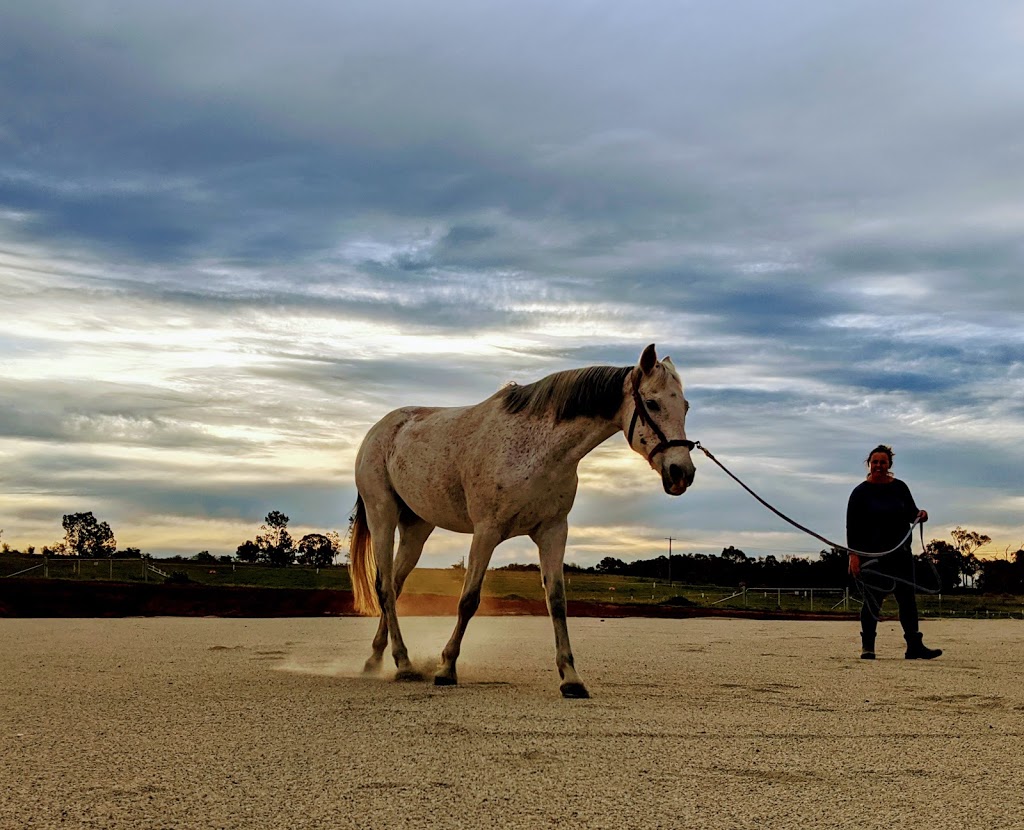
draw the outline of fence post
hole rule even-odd
[[[813,611],[814,606],[813,593],[813,588],[811,588],[809,592],[810,602],[810,611]]]

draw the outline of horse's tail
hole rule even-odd
[[[349,571],[353,595],[354,608],[359,613],[365,615],[379,615],[381,611],[375,587],[376,565],[373,556],[371,535],[366,520],[365,506],[360,494],[351,515],[349,545],[350,562]]]

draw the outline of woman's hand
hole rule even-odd
[[[859,578],[861,571],[861,560],[859,556],[851,553],[849,556],[849,568],[848,568],[850,575],[855,578]]]
[[[927,522],[928,518],[927,511],[921,509],[918,513],[916,518],[916,522],[921,523]]]

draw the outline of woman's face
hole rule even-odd
[[[883,481],[888,480],[889,476],[890,462],[888,455],[883,452],[874,452],[869,459],[869,478],[874,481]]]

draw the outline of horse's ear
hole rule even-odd
[[[657,362],[657,358],[655,344],[652,343],[645,348],[640,358],[639,365],[641,370],[644,375],[650,374]]]

